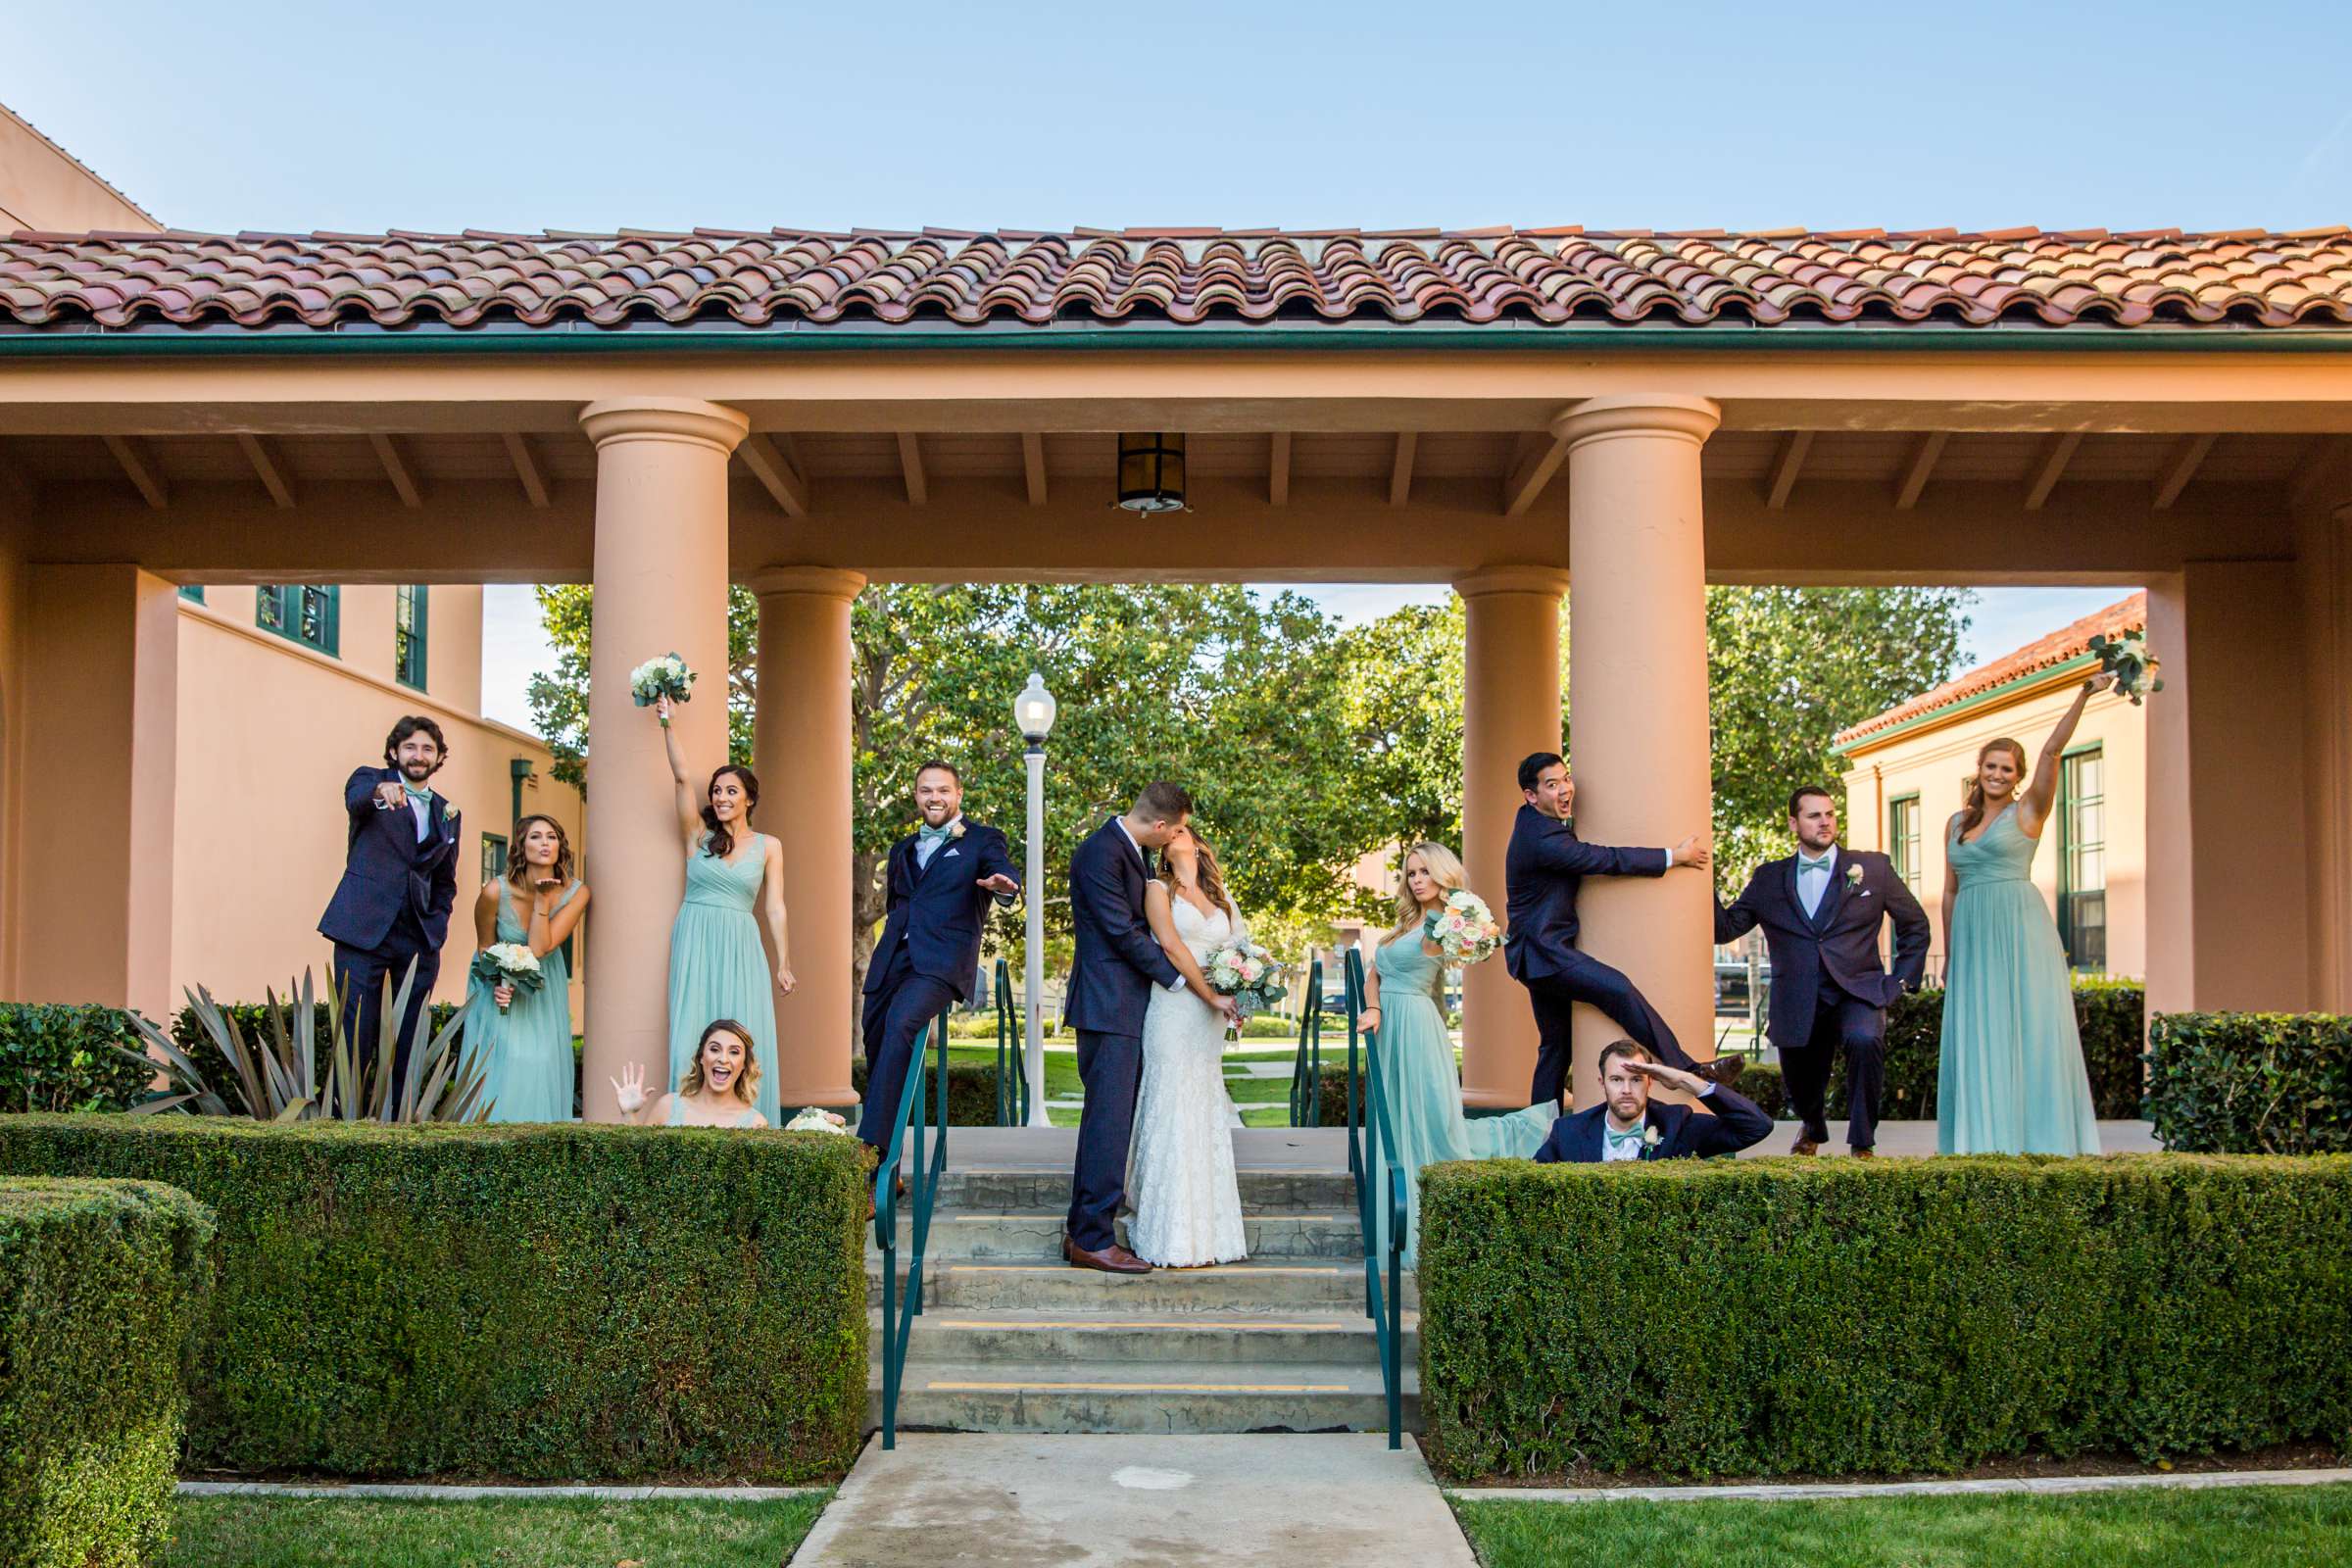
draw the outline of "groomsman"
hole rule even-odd
[[[1010,906],[1021,892],[1004,832],[964,817],[960,774],[948,761],[933,760],[919,767],[913,793],[921,821],[916,831],[893,845],[886,861],[886,918],[863,984],[863,1041],[868,1073],[858,1136],[879,1151],[887,1149],[909,1062],[925,1028],[949,1004],[968,1001],[978,968],[982,933],[990,905]]]
[[[435,987],[455,895],[461,813],[426,782],[446,763],[448,751],[440,726],[427,716],[409,715],[396,722],[384,746],[384,766],[363,766],[350,775],[345,792],[348,828],[346,868],[318,928],[334,943],[334,974],[341,990],[344,1025],[363,1072],[376,1048],[386,982],[397,988],[415,965],[408,1004],[400,1023],[393,1067],[395,1093],[405,1080],[416,1032]]]
[[[1732,1090],[1693,1073],[1659,1064],[1646,1049],[1627,1039],[1605,1046],[1600,1058],[1603,1103],[1559,1118],[1534,1157],[1537,1162],[1614,1162],[1733,1154],[1768,1137],[1772,1121],[1756,1104]],[[1693,1095],[1712,1115],[1687,1105],[1649,1102],[1653,1082]]]
[[[1826,1090],[1835,1050],[1842,1045],[1847,1056],[1848,1144],[1854,1155],[1872,1155],[1884,1086],[1885,1008],[1897,995],[1922,983],[1932,934],[1928,916],[1884,854],[1839,849],[1838,810],[1828,789],[1806,785],[1789,798],[1789,821],[1798,852],[1759,866],[1733,906],[1715,903],[1715,942],[1730,942],[1762,924],[1773,969],[1768,1036],[1780,1052],[1788,1094],[1801,1124],[1792,1152],[1811,1156],[1828,1138],[1825,1117]],[[1882,966],[1879,940],[1883,922],[1890,918],[1895,932],[1892,973]]]
[[[1572,1007],[1580,1002],[1598,1007],[1656,1060],[1718,1082],[1731,1083],[1745,1064],[1736,1056],[1697,1064],[1684,1051],[1663,1019],[1624,973],[1578,951],[1577,896],[1584,876],[1661,876],[1678,866],[1705,869],[1709,853],[1694,835],[1671,850],[1592,846],[1579,839],[1572,824],[1575,783],[1559,755],[1540,752],[1525,759],[1517,771],[1524,798],[1506,853],[1507,926],[1505,967],[1530,993],[1541,1041],[1530,1103],[1557,1102],[1568,1083],[1572,1060]]]

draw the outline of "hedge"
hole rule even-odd
[[[0,1561],[18,1568],[114,1568],[156,1561],[168,1541],[184,1408],[182,1362],[198,1324],[210,1276],[211,1216],[185,1193],[147,1182],[0,1179]]]
[[[2148,1113],[2167,1149],[2204,1152],[2320,1153],[2352,1152],[2352,1017],[2319,1014],[2191,1013],[2158,1015],[2151,1025]]]
[[[274,1125],[213,1118],[88,1116],[0,1118],[0,1172],[110,1175],[167,1181],[202,1199],[217,1214],[218,1286],[210,1327],[195,1351],[187,1450],[196,1469],[518,1480],[666,1478],[795,1480],[840,1475],[856,1456],[866,1399],[863,1162],[856,1140],[824,1135],[592,1126],[391,1126],[319,1122]]]
[[[951,1062],[949,1068],[948,1126],[992,1126],[997,1124],[997,1068],[994,1063]],[[862,1097],[867,1083],[867,1063],[862,1054],[852,1057],[853,1088]],[[925,1054],[927,1080],[935,1071],[935,1054]],[[853,1128],[859,1118],[854,1113],[849,1115]]]
[[[2140,1459],[2308,1441],[2352,1445],[2352,1157],[2283,1158],[2166,1154],[2084,1159],[1980,1156],[1914,1161],[1675,1161],[1601,1167],[1504,1161],[1440,1164],[1425,1169],[1419,1264],[1422,1410],[1430,1458],[1451,1478],[1556,1476],[1581,1466],[1690,1475],[1945,1472],[2026,1452],[2124,1451]]]
[[[84,1004],[0,1003],[0,1113],[115,1109],[125,1107],[145,1093],[153,1073],[108,1048],[116,1043],[134,1051],[142,1049],[128,1010]]]

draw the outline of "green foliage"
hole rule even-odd
[[[2150,1030],[2148,1112],[2158,1137],[2171,1149],[2206,1152],[2320,1153],[2352,1152],[2352,1018],[2337,1014],[2219,1013],[2158,1014]]]
[[[170,1568],[607,1568],[612,1564],[691,1565],[695,1568],[778,1568],[789,1560],[831,1498],[829,1491],[760,1499],[661,1496],[621,1500],[566,1495],[418,1501],[345,1497],[214,1496],[184,1498],[179,1503]]]
[[[140,1042],[129,1011],[95,1005],[0,1003],[0,1113],[114,1109],[125,1107],[145,1093],[154,1069],[126,1060],[113,1047],[135,1047]]]
[[[1454,1478],[1639,1469],[1685,1475],[1948,1471],[2023,1452],[2127,1451],[2141,1458],[2352,1438],[2352,1159],[2165,1155],[2082,1159],[1973,1157],[1913,1161],[1717,1160],[1588,1166],[1500,1161],[1439,1164],[1424,1171],[1419,1271],[1425,1448]]]
[[[170,1039],[209,1082],[226,1083],[234,1074],[227,1058],[203,1022],[193,1004],[173,1013]],[[213,1003],[222,1016],[250,1041],[266,1038],[279,1025],[292,1032],[301,1026],[290,1003],[280,999],[274,1005],[257,1002]],[[315,1081],[323,1081],[329,1072],[334,1023],[328,1002],[314,1000],[311,1027],[315,1053],[313,1067]],[[430,1028],[437,1033],[459,1012],[459,1004],[436,1002],[429,1005]]]
[[[994,1062],[975,1063],[951,1059],[949,1066],[948,1126],[992,1126],[997,1124],[997,1068]],[[859,1054],[852,1058],[852,1086],[862,1096],[868,1077],[866,1057]],[[935,1093],[931,1086],[936,1078],[935,1048],[925,1055],[925,1097]],[[858,1122],[857,1114],[849,1113],[853,1128]]]
[[[211,1216],[187,1194],[149,1182],[0,1179],[0,1560],[17,1568],[127,1568],[156,1561],[168,1540],[183,1413],[182,1359],[199,1322],[210,1278]]]
[[[419,1127],[106,1116],[0,1119],[0,1171],[134,1177],[171,1182],[205,1200],[218,1216],[218,1287],[210,1325],[194,1355],[187,1454],[195,1467],[369,1476],[544,1480],[681,1477],[791,1481],[839,1475],[855,1457],[865,1408],[866,1335],[862,1233],[867,1189],[859,1144],[841,1136],[597,1126]]]
[[[544,624],[557,656],[554,670],[535,673],[527,692],[534,725],[554,755],[553,776],[585,792],[585,760],[588,742],[588,680],[593,593],[588,585],[544,585],[535,589]],[[748,765],[751,760],[754,711],[752,671],[757,644],[758,603],[749,589],[736,584],[729,589],[727,621],[729,660],[726,681],[730,760]],[[709,701],[712,671],[698,669],[700,701]],[[650,649],[631,661],[633,664],[670,651]],[[712,759],[697,764],[715,767],[720,760]]]

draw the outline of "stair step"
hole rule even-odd
[[[1071,1314],[1262,1313],[1354,1308],[1359,1311],[1365,1298],[1361,1261],[1251,1261],[1198,1269],[1156,1270],[1147,1275],[1115,1275],[1055,1262],[927,1261],[924,1268],[926,1311],[947,1308],[1031,1308]],[[879,1259],[868,1259],[869,1302],[880,1302],[882,1282]],[[1402,1308],[1417,1310],[1417,1287],[1409,1274],[1404,1280]]]
[[[1238,1314],[1131,1315],[1111,1312],[1069,1315],[1031,1309],[930,1308],[915,1319],[908,1341],[908,1367],[924,1363],[1200,1363],[1251,1367],[1264,1363],[1377,1367],[1378,1342],[1372,1323],[1360,1310]],[[1402,1361],[1417,1365],[1418,1313],[1403,1314]],[[882,1355],[879,1309],[869,1313],[869,1357],[876,1367]]]
[[[956,1166],[951,1145],[951,1168],[941,1178],[937,1203],[942,1211],[1066,1212],[1070,1200],[1070,1172],[1065,1168],[1026,1169],[965,1169]],[[1242,1170],[1237,1175],[1245,1213],[1283,1211],[1346,1214],[1355,1213],[1354,1179],[1344,1169],[1328,1170]]]
[[[935,1211],[926,1240],[926,1259],[947,1260],[1059,1261],[1062,1256],[1064,1210],[1019,1212],[958,1209]],[[1361,1230],[1352,1208],[1319,1213],[1277,1211],[1245,1215],[1246,1244],[1251,1257],[1361,1258]],[[902,1218],[898,1234],[902,1259],[911,1246],[912,1218],[908,1215]],[[1119,1241],[1128,1242],[1128,1221],[1119,1222]],[[868,1237],[868,1258],[879,1257],[879,1250]]]
[[[1387,1405],[1378,1368],[1256,1362],[1243,1369],[1224,1364],[1176,1361],[1075,1368],[1061,1363],[929,1363],[907,1366],[897,1414],[901,1429],[1006,1433],[1234,1433],[1279,1431],[1387,1430]],[[1418,1426],[1417,1377],[1408,1367],[1400,1405],[1407,1430]],[[879,1368],[869,1383],[869,1424],[881,1421]]]

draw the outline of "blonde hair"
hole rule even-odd
[[[1981,774],[1984,759],[1996,751],[2006,751],[2013,757],[2018,777],[2011,798],[2025,785],[2027,777],[2027,758],[2022,745],[2014,739],[2001,737],[1986,742],[1980,750],[1977,760],[1977,772],[1968,779],[1965,807],[1960,818],[1959,835],[1964,838],[1983,821],[1986,803],[1981,780]]]
[[[1441,895],[1466,887],[1466,871],[1459,858],[1446,846],[1427,841],[1408,847],[1399,862],[1400,876],[1397,897],[1397,923],[1383,942],[1396,940],[1421,925],[1426,917],[1426,911],[1412,894],[1407,870],[1411,857],[1417,855],[1423,858],[1427,870]]]
[[[755,1044],[747,1027],[736,1020],[723,1018],[712,1021],[703,1032],[689,1065],[679,1080],[675,1093],[682,1099],[698,1095],[707,1087],[704,1070],[704,1054],[710,1041],[720,1033],[732,1034],[743,1046],[745,1062],[729,1089],[731,1097],[747,1106],[756,1104],[758,1080],[760,1074]]]

